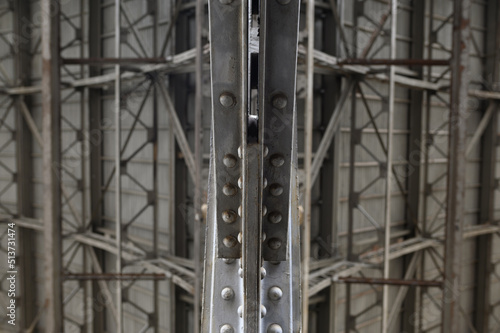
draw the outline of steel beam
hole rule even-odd
[[[465,198],[466,138],[466,125],[469,76],[470,19],[471,4],[470,0],[455,0],[453,18],[453,40],[451,70],[452,79],[451,83],[449,137],[449,148],[446,213],[445,228],[445,261],[444,265],[445,287],[443,297],[442,331],[459,332],[462,328],[460,310],[460,280],[462,260],[462,238],[465,209],[464,202]]]
[[[31,180],[33,176],[33,169],[31,157],[32,151],[32,138],[30,130],[24,121],[21,112],[24,102],[22,97],[17,97],[16,107],[18,111],[16,115],[16,134],[17,196],[17,212],[18,216],[29,217],[33,217],[33,188]],[[30,327],[36,316],[37,311],[36,306],[36,296],[35,285],[33,284],[36,274],[36,266],[34,261],[35,253],[34,245],[35,231],[23,228],[19,228],[19,246],[20,250],[19,257],[20,267],[22,274],[19,275],[21,280],[21,327],[25,329]],[[14,6],[14,32],[15,36],[23,36],[14,40],[15,49],[15,81],[16,85],[26,86],[30,84],[31,63],[30,56],[29,44],[27,40],[29,36],[24,36],[23,31],[24,25],[29,22],[30,14],[30,3],[18,2],[12,2]]]
[[[121,151],[121,91],[121,66],[118,64],[114,66],[115,78],[114,105],[115,139],[114,145],[115,151],[115,218],[116,246],[117,252],[116,256],[115,269],[117,274],[121,274],[122,270],[122,228],[122,202],[121,198],[122,184],[122,171],[121,164],[122,160]],[[114,38],[115,56],[120,59],[121,53],[121,0],[115,0],[114,17],[115,21]],[[116,316],[116,332],[123,332],[123,308],[122,283],[119,279],[115,284]]]
[[[313,141],[313,126],[314,104],[314,51],[315,29],[315,1],[308,0],[306,4],[306,18],[307,42],[306,65],[306,88],[304,141],[304,172],[305,176],[304,183],[304,218],[302,238],[302,279],[304,282],[302,285],[302,306],[303,328],[306,333],[309,329],[309,298],[305,296],[309,294],[308,290],[309,286],[309,271],[311,232],[311,203],[312,175]]]
[[[486,125],[479,141],[481,149],[481,178],[479,224],[491,223],[498,227],[498,222],[493,222],[495,218],[495,194],[496,188],[495,184],[498,153],[498,103],[490,100],[488,108],[483,116]],[[476,277],[477,281],[474,300],[475,315],[473,319],[475,328],[479,332],[488,332],[491,328],[492,317],[493,311],[491,304],[491,297],[494,267],[492,262],[493,242],[494,235],[487,234],[478,237],[476,246],[477,252]],[[484,62],[483,76],[488,79],[488,84],[492,85],[499,81],[500,76],[498,63],[500,42],[500,7],[497,1],[491,0],[486,3],[486,36],[485,53],[487,57]],[[469,143],[468,148],[473,144]]]
[[[63,332],[62,283],[61,276],[62,272],[61,211],[61,204],[60,169],[55,167],[61,163],[60,118],[61,104],[60,97],[60,52],[59,48],[60,28],[59,20],[60,6],[59,1],[41,0],[42,29],[42,127],[43,149],[43,191],[44,207],[43,220],[44,224],[45,282],[45,330],[49,332]]]
[[[101,159],[102,153],[103,133],[101,129],[102,109],[101,92],[100,88],[96,88],[88,87],[88,122],[89,140],[88,144],[89,150],[89,179],[90,209],[90,226],[91,231],[96,232],[98,228],[103,227],[102,213],[103,209],[102,186],[102,163]],[[101,36],[102,28],[101,24],[102,20],[101,0],[90,0],[88,3],[88,11],[89,15],[92,19],[93,23],[88,25],[89,53],[89,57],[100,57],[102,52],[101,47],[102,43]],[[102,311],[94,311],[92,324],[94,332],[104,331],[106,326],[106,314],[107,308],[103,307]],[[98,266],[103,268],[104,264],[104,251],[95,248],[90,258],[95,258]],[[101,294],[101,286],[102,282],[92,281],[92,295],[93,299],[97,299]],[[89,66],[89,78],[101,75],[101,68],[98,66]]]
[[[417,233],[419,220],[421,213],[421,195],[420,191],[421,183],[421,166],[423,145],[422,134],[424,118],[423,119],[424,91],[418,90],[410,90],[410,102],[408,126],[410,133],[408,139],[408,151],[407,186],[408,190],[407,199],[408,204],[406,213],[407,227],[410,231],[408,238],[415,237]],[[413,59],[423,59],[425,48],[425,19],[426,1],[417,1],[413,3],[412,22],[412,31],[413,39],[411,55]],[[417,308],[417,288],[411,287],[406,289],[406,295],[403,301],[403,311],[401,314],[401,329],[406,332],[413,332],[417,329],[413,324],[412,319]],[[411,259],[408,256],[404,258],[404,268],[406,272],[413,271],[408,277],[405,274],[405,278],[413,278],[416,271],[416,261],[423,257],[414,255]],[[411,67],[417,74],[417,79],[423,79],[424,70],[421,66]],[[388,328],[390,329],[395,316],[394,311],[391,311],[388,322]]]
[[[205,1],[197,1],[195,9],[196,15],[196,29],[195,34],[196,38],[195,45],[196,49],[195,68],[195,84],[194,137],[194,151],[195,177],[194,181],[195,185],[194,194],[194,225],[193,229],[194,235],[194,253],[195,271],[196,273],[194,299],[194,333],[200,332],[201,318],[201,302],[203,269],[201,247],[202,249],[201,234],[202,213],[201,210],[202,183],[203,153],[203,130],[202,126],[203,104],[203,39],[203,25],[205,14]]]

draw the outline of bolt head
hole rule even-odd
[[[222,289],[221,293],[221,297],[225,300],[231,300],[234,296],[234,291],[233,289],[229,287],[226,287]]]
[[[268,241],[268,245],[271,249],[276,250],[280,248],[282,244],[282,241],[280,239],[276,238],[272,238]]]
[[[281,299],[283,295],[283,293],[282,289],[276,286],[274,286],[269,289],[268,294],[269,299],[274,300],[272,301],[277,301]]]
[[[233,168],[236,165],[237,161],[237,160],[235,156],[231,154],[226,154],[223,159],[223,162],[225,166],[229,168]]]
[[[224,324],[220,329],[220,333],[234,333],[234,330],[232,326],[228,324]]]
[[[271,157],[271,164],[276,167],[282,167],[285,162],[284,156],[280,154],[273,154]]]
[[[243,316],[243,306],[239,306],[237,310],[237,312],[240,318],[244,317]]]
[[[232,94],[228,92],[224,92],[220,95],[219,100],[221,104],[221,105],[227,108],[234,106],[236,102],[235,96]],[[220,2],[225,1],[229,1],[227,0],[223,0]]]
[[[276,224],[282,221],[282,217],[281,213],[277,212],[271,212],[268,217],[268,219],[271,223]]]
[[[279,325],[275,323],[274,323],[270,325],[267,330],[267,333],[283,333],[282,327]]]
[[[222,215],[223,221],[226,223],[231,223],[235,222],[236,218],[237,218],[236,213],[232,210],[227,210],[222,213]]]
[[[267,315],[267,310],[265,306],[263,305],[260,306],[261,310],[261,318],[265,317],[266,313]]]
[[[267,273],[266,269],[263,267],[262,266],[260,270],[261,272],[261,279],[264,279]]]
[[[228,183],[223,186],[223,193],[227,196],[232,196],[236,194],[237,193],[237,189],[233,184],[229,183]]]
[[[284,94],[280,93],[278,94],[276,94],[272,99],[272,104],[274,108],[280,109],[284,109],[287,105],[287,98]],[[287,1],[289,2],[291,0],[277,0],[280,1]]]
[[[263,205],[262,208],[262,216],[265,216],[267,213],[267,206]]]
[[[242,234],[240,231],[238,234],[238,242],[241,243],[242,243]]]
[[[269,189],[271,194],[274,196],[280,196],[283,192],[283,187],[279,184],[275,183],[271,185]]]
[[[234,236],[228,235],[230,236],[226,236],[223,240],[223,244],[228,248],[232,248],[237,245],[237,240]]]

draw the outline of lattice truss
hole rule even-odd
[[[300,26],[297,92],[298,155],[301,197],[305,215],[303,245],[305,252],[302,318],[310,331],[445,331],[452,322],[443,314],[454,308],[456,325],[473,332],[496,331],[500,328],[500,280],[497,153],[498,139],[498,36],[499,7],[496,1],[330,0],[301,7],[301,21],[313,20],[314,24]],[[206,106],[200,123],[201,105],[210,105],[208,28],[204,2],[112,1],[62,1],[61,9],[49,15],[61,27],[60,54],[53,55],[52,65],[61,65],[61,86],[50,94],[59,94],[61,101],[61,131],[53,134],[60,142],[60,160],[51,166],[59,173],[61,212],[61,261],[52,264],[62,272],[59,319],[67,332],[99,331],[104,328],[136,332],[176,330],[174,320],[199,322],[202,269],[202,184],[208,183],[209,119]],[[20,319],[24,328],[53,324],[43,311],[45,296],[40,278],[44,269],[43,242],[45,199],[44,190],[41,51],[45,37],[41,34],[42,1],[25,2],[0,0],[0,249],[0,269],[6,262],[6,223],[15,222],[19,239],[18,263],[25,292],[20,294]],[[453,24],[458,4],[470,9],[470,39],[465,47],[470,52],[468,93],[463,121],[450,120],[453,87],[460,85],[453,77]],[[450,166],[454,160],[454,129],[465,132],[465,205],[460,207],[464,223],[456,237],[445,237],[450,197]],[[455,242],[461,245],[460,288],[445,284],[452,271],[445,263],[457,257],[444,252],[444,247]],[[181,201],[176,198],[175,182],[188,184]],[[5,309],[7,283],[2,275],[0,306]],[[182,259],[177,249],[182,241],[185,247]],[[119,24],[114,24],[107,12],[113,12]],[[301,121],[310,112],[311,121]],[[234,265],[234,278],[240,281]]]

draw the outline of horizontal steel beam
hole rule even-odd
[[[63,64],[68,65],[86,65],[111,64],[115,65],[117,64],[121,65],[132,64],[159,64],[168,62],[166,58],[156,57],[158,58],[129,58],[123,57],[125,58],[63,58],[62,60]]]
[[[96,274],[84,273],[77,273],[79,274],[73,273],[75,274],[66,274],[62,276],[66,280],[103,280],[107,281],[116,280],[164,280],[168,277],[164,274],[141,274],[123,273],[119,274],[109,273]]]
[[[388,278],[374,278],[352,277],[337,277],[334,281],[338,283],[366,284],[375,285],[383,285],[406,286],[414,286],[437,287],[442,288],[443,284],[443,281],[421,280],[394,279]]]
[[[401,66],[449,66],[450,61],[445,59],[442,60],[438,59],[339,59],[338,65],[378,65]]]

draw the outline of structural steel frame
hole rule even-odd
[[[500,8],[495,0],[484,1],[486,27],[484,49],[480,49],[470,30],[470,10],[473,0],[454,0],[446,17],[434,13],[436,0],[418,1],[354,0],[348,23],[344,1],[306,1],[302,9],[305,26],[299,45],[298,75],[305,77],[305,91],[298,91],[298,110],[304,101],[304,155],[299,150],[301,202],[304,211],[302,241],[302,331],[356,331],[374,324],[384,331],[426,332],[440,327],[441,331],[494,331],[500,327],[499,302],[491,299],[492,284],[498,283],[500,262],[492,250],[500,240],[500,228],[496,219],[498,124]],[[167,310],[173,316],[167,331],[200,331],[204,215],[202,210],[204,157],[204,115],[209,114],[203,92],[210,53],[207,41],[207,2],[172,2],[167,22],[160,22],[158,1],[148,1],[143,13],[132,13],[125,1],[78,0],[80,14],[65,13],[68,7],[54,0],[40,0],[41,38],[23,31],[33,17],[33,7],[22,1],[0,1],[0,17],[11,17],[11,32],[0,32],[6,48],[0,50],[0,132],[7,140],[0,143],[0,167],[6,176],[0,185],[0,215],[2,223],[16,222],[20,242],[18,263],[21,274],[20,318],[23,329],[35,329],[43,316],[45,331],[123,331],[123,316],[126,306],[139,313],[140,332],[161,330],[160,282],[166,280],[172,297]],[[169,117],[171,165],[168,181],[171,193],[168,249],[162,245],[159,214],[159,129],[156,120],[164,109]],[[461,307],[461,253],[465,241],[475,240],[477,267],[473,314]],[[408,155],[402,163],[392,156],[395,134],[393,118],[402,88],[409,99]],[[464,172],[478,159],[481,167],[479,224],[464,223],[466,185]],[[397,58],[398,14],[403,10],[412,12],[412,59]],[[115,8],[113,58],[103,50],[102,8]],[[41,235],[44,242],[44,300],[40,299],[32,281],[41,273],[35,259],[36,239]],[[363,204],[369,190],[383,183],[384,215],[380,218]],[[342,168],[348,168],[348,219],[344,222],[339,215],[339,172]],[[123,207],[124,182],[134,183],[145,205],[134,213]],[[486,80],[480,86],[468,77],[470,53],[480,55]],[[146,282],[153,292],[147,298],[147,309],[129,295],[131,286]],[[128,231],[145,211],[151,211],[147,240]],[[403,230],[391,216],[396,194],[403,196],[406,210]],[[31,180],[42,173],[43,215],[37,215],[33,203],[35,184]],[[93,134],[101,138],[111,130],[115,136],[111,171],[105,165],[109,152],[101,139],[96,145]],[[127,163],[139,155],[152,161],[151,179]],[[360,187],[358,165],[379,168],[378,175]],[[370,222],[375,238],[360,245],[357,241],[362,220]],[[41,50],[42,82],[30,77],[33,57]],[[141,37],[140,22],[146,18],[152,20],[151,44]],[[315,210],[318,195],[333,207],[319,220]],[[435,124],[431,109],[438,104],[449,111],[449,117]],[[332,247],[311,236],[317,225],[331,236]],[[340,134],[348,133],[348,163],[341,162]],[[103,125],[107,97],[112,99],[114,122]],[[353,305],[360,295],[374,295],[361,311],[354,313]],[[482,117],[475,128],[468,122],[471,102]],[[138,147],[128,146],[138,127],[146,134]],[[317,100],[320,88],[333,93],[323,107]],[[385,9],[374,14],[364,10],[367,2],[376,2]],[[84,300],[76,318],[70,310],[78,296]],[[431,318],[425,310],[431,303],[443,316]],[[187,207],[189,223],[180,222],[179,207]],[[15,190],[16,203],[1,199],[3,194]],[[194,108],[185,106],[191,88],[194,92]],[[326,257],[319,260],[314,258],[317,248],[325,248]],[[430,177],[436,165],[445,166],[439,177]],[[195,184],[191,203],[186,200],[189,183]],[[61,39],[61,28],[73,31],[69,40]],[[404,263],[401,275],[394,270],[396,259]],[[95,311],[95,301],[103,298],[103,311]],[[411,174],[401,175],[400,166],[414,168]],[[350,128],[341,128],[342,119],[350,116]],[[98,17],[98,23],[85,26],[89,16]],[[125,104],[132,93],[141,102]],[[373,143],[363,140],[368,132],[376,137]],[[346,234],[339,233],[341,222],[349,226]],[[41,117],[37,116],[36,101],[41,100]],[[357,151],[364,151],[367,157],[359,161]],[[321,120],[317,118],[319,108],[325,109]],[[12,72],[2,64],[12,61]],[[111,206],[115,216],[104,216]],[[191,34],[195,42],[181,41]],[[192,112],[193,126],[185,113]],[[446,47],[446,40],[453,40],[452,48]],[[31,161],[43,156],[43,164]],[[6,236],[6,229],[0,230],[1,240]],[[470,157],[479,150],[479,158]],[[116,202],[105,201],[111,195]]]

